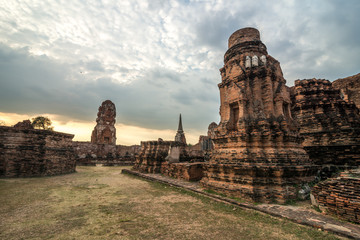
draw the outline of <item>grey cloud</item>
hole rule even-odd
[[[124,67],[119,67],[116,69],[120,72],[124,73],[128,73],[129,71],[130,70]]]
[[[151,84],[157,85],[158,87],[162,88],[167,87],[171,87],[168,85],[173,84],[178,84],[182,81],[179,75],[174,72],[164,68],[154,68],[148,70],[144,78]]]
[[[205,45],[211,47],[211,49],[222,50],[227,47],[227,41],[230,35],[237,30],[244,27],[258,27],[259,22],[261,22],[262,16],[267,14],[272,5],[267,2],[247,1],[239,1],[237,2],[225,2],[220,10],[210,10],[199,15],[199,22],[195,26],[195,31],[199,46],[203,46]]]
[[[3,104],[0,111],[26,113],[45,113],[66,115],[68,120],[95,120],[98,106],[106,99],[110,99],[115,103],[117,108],[118,122],[156,129],[174,128],[172,118],[181,112],[187,113],[187,125],[193,129],[206,128],[211,118],[211,112],[197,116],[198,111],[191,111],[188,109],[206,109],[209,104],[206,94],[213,94],[208,90],[203,90],[202,82],[187,76],[182,76],[183,80],[175,72],[167,71],[162,76],[162,69],[151,69],[143,78],[128,84],[119,84],[107,77],[99,78],[95,81],[66,81],[66,76],[71,73],[73,66],[59,63],[45,56],[31,56],[27,51],[21,50],[20,53],[1,45],[0,50],[0,59],[7,59],[0,63],[0,77],[1,81],[0,100]],[[169,82],[166,88],[156,83],[157,79],[160,83]],[[153,76],[152,81],[147,81],[147,76]],[[181,84],[185,80],[185,86]]]
[[[303,9],[303,15],[307,16],[307,21],[304,21],[292,35],[296,49],[288,54],[294,58],[290,59],[283,58],[286,60],[285,65],[290,67],[285,69],[291,77],[291,80],[298,78],[325,78],[331,80],[352,75],[358,72],[358,63],[360,60],[360,48],[358,43],[360,39],[360,30],[357,26],[358,13],[360,10],[360,5],[358,1],[346,1],[345,5],[343,1],[320,1],[311,12],[308,8]],[[297,3],[297,7],[301,10],[301,4]]]
[[[2,45],[1,44],[0,49],[0,74],[1,83],[0,98],[2,103],[1,110],[7,112],[17,111],[21,113],[39,113],[43,112],[68,115],[83,119],[85,118],[80,116],[83,111],[79,111],[73,101],[80,101],[78,92],[79,90],[75,84],[65,80],[70,73],[72,66],[57,63],[45,56],[31,56],[26,50],[22,49],[18,52]]]
[[[86,68],[92,70],[92,71],[103,72],[105,70],[103,65],[100,61],[96,60],[93,60],[85,63]]]
[[[116,104],[118,112],[118,122],[159,129],[176,127],[178,113],[183,113],[184,125],[192,129],[206,129],[208,123],[218,119],[219,95],[217,84],[221,81],[218,69],[222,66],[223,56],[227,48],[227,39],[237,29],[249,26],[257,27],[261,32],[263,42],[268,46],[269,54],[280,61],[285,77],[291,85],[294,79],[315,77],[333,79],[358,73],[360,58],[358,16],[360,1],[285,1],[168,1],[128,2],[121,1],[110,3],[90,2],[85,5],[81,2],[72,1],[65,7],[56,1],[41,5],[31,14],[25,14],[21,7],[12,9],[10,5],[3,5],[6,10],[0,32],[0,62],[0,111],[24,113],[37,113],[44,112],[62,114],[70,119],[95,120],[97,108],[103,100],[110,99]],[[32,56],[34,50],[40,50],[48,55]],[[14,49],[7,46],[21,46],[26,48]],[[77,13],[79,8],[86,9],[81,14]],[[10,32],[14,25],[18,32]],[[30,9],[36,6],[26,5]]]

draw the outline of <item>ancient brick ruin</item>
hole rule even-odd
[[[318,183],[311,189],[312,197],[312,203],[317,206],[323,211],[335,214],[344,219],[359,223],[360,221],[360,204],[358,200],[360,185],[360,180],[359,169],[352,170],[341,173],[340,177],[328,178],[342,170],[357,168],[360,163],[360,119],[359,110],[352,100],[356,95],[342,85],[322,79],[307,79],[295,81],[295,86],[291,88],[291,94],[293,102],[292,107],[292,113],[295,119],[299,123],[300,129],[300,133],[304,140],[302,144],[309,156],[316,164],[321,165],[320,179],[329,179]],[[354,81],[352,86],[357,85]]]
[[[95,166],[96,164],[100,164],[106,166],[125,166],[134,165],[135,157],[140,149],[139,145],[126,146],[122,145],[97,144],[95,144],[88,142],[74,141],[73,146],[76,153],[77,159],[77,165],[90,166]]]
[[[174,178],[179,179],[183,179],[189,181],[198,181],[202,179],[203,175],[203,162],[190,162],[170,163],[166,162],[162,164],[161,171],[162,174]]]
[[[115,126],[116,116],[116,111],[115,104],[110,101],[111,100],[105,100],[101,105],[98,110],[97,118],[96,120],[97,124],[94,129],[91,136],[91,143],[98,144],[105,144],[116,145],[116,130],[114,124]]]
[[[328,212],[334,214],[343,219],[357,223],[360,223],[360,203],[359,199],[360,195],[360,168],[352,170],[343,173],[338,177],[329,179],[325,181],[319,183],[313,187],[312,192],[312,201],[313,205],[318,206],[322,212]]]
[[[72,147],[72,140],[74,135],[47,130],[43,130],[33,129],[29,120],[27,120],[10,127],[0,126],[0,177],[24,177],[45,176],[49,176],[75,172],[76,163],[74,151]]]
[[[141,144],[141,149],[136,160],[134,165],[134,169],[135,169],[142,172],[151,173],[160,173],[161,171],[161,167],[164,162],[166,162],[166,158],[168,155],[171,145],[172,144],[176,142],[170,141],[164,141],[161,139],[157,140],[159,141],[142,141]]]
[[[359,166],[360,162],[360,118],[359,111],[353,102],[341,99],[340,90],[334,89],[330,81],[321,79],[308,79],[304,80],[299,80],[295,81],[295,85],[291,90],[293,102],[292,107],[292,112],[293,116],[300,126],[300,133],[304,140],[302,144],[312,160],[317,164],[327,168],[335,167],[333,171],[337,169],[345,169]]]
[[[183,143],[175,141],[164,141],[160,139],[157,141],[146,141],[141,142],[141,149],[133,168],[138,171],[148,173],[160,173],[174,178],[183,179],[190,181],[199,181],[203,176],[203,172],[204,156],[199,156],[197,150],[195,153],[184,145]]]
[[[116,130],[115,125],[116,119],[116,111],[115,104],[109,100],[105,100],[99,108],[96,121],[97,123],[91,135],[91,142],[81,141],[74,141],[73,146],[76,154],[77,164],[79,165],[92,166],[99,164],[106,166],[122,166],[133,165],[136,157],[140,149],[139,145],[126,146],[122,145],[116,145]]]
[[[261,42],[259,32],[252,28],[244,28],[233,33],[229,39],[229,48],[224,57],[224,67],[220,69],[222,81],[219,85],[221,106],[220,111],[221,120],[219,124],[213,123],[209,125],[208,136],[200,136],[199,143],[191,147],[187,147],[180,114],[178,130],[174,141],[154,141],[142,142],[141,150],[134,167],[140,171],[150,173],[159,173],[176,178],[196,181],[200,179],[203,186],[225,194],[262,202],[281,202],[306,196],[305,191],[310,189],[307,183],[319,181],[323,177],[324,169],[332,171],[355,168],[359,166],[360,119],[357,105],[359,98],[359,84],[360,74],[348,78],[336,80],[333,84],[326,80],[313,79],[297,80],[292,88],[287,87],[279,62],[268,54],[265,45]],[[336,190],[339,198],[343,197],[348,186],[341,190]],[[359,211],[353,206],[346,214],[352,211]],[[323,195],[314,193],[315,200]],[[321,188],[321,182],[315,189]]]
[[[291,103],[290,94],[285,84],[279,62],[268,54],[265,45],[261,42],[258,30],[251,28],[245,28],[237,31],[229,37],[229,47],[224,57],[224,67],[220,69],[222,81],[219,85],[221,106],[220,111],[221,120],[218,126],[213,129],[212,140],[215,148],[209,161],[205,166],[204,177],[201,181],[202,185],[220,192],[257,201],[263,201],[267,202],[274,201],[284,202],[288,199],[296,199],[300,184],[312,181],[318,169],[312,162],[301,145],[301,139],[298,134],[297,127],[291,115],[290,108]]]
[[[165,175],[180,179],[184,179],[190,181],[199,181],[203,176],[203,164],[208,155],[211,150],[211,139],[207,136],[200,136],[199,143],[193,146],[186,145],[186,140],[182,125],[182,120],[180,114],[178,130],[175,137],[175,141],[163,141],[161,138],[156,141],[145,141],[141,142],[141,149],[134,165],[134,169],[141,172],[150,173],[161,173]]]
[[[335,80],[332,84],[334,88],[340,90],[340,93],[342,97],[345,101],[349,101],[354,102],[356,106],[360,109],[360,73],[346,78]]]

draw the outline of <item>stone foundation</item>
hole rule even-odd
[[[321,182],[314,186],[312,190],[312,201],[313,205],[318,206],[321,210],[329,213],[334,214],[343,219],[360,224],[360,168],[342,173],[340,177],[328,179],[328,180]]]
[[[24,177],[45,176],[49,176],[75,172],[76,163],[74,151],[72,147],[72,140],[74,135],[46,130],[41,130],[18,128],[0,126],[0,177]]]
[[[204,177],[201,181],[203,186],[228,195],[245,199],[257,202],[276,202],[283,203],[290,199],[297,199],[299,191],[304,183],[312,182],[318,170],[314,165],[302,163],[301,156],[307,161],[309,160],[303,150],[297,151],[291,148],[275,149],[272,153],[263,151],[256,152],[252,150],[249,150],[250,146],[236,150],[214,151],[212,160],[204,165]],[[270,157],[268,159],[265,154]]]

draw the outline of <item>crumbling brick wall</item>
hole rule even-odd
[[[149,173],[160,173],[174,178],[183,179],[191,181],[195,181],[200,180],[203,176],[203,162],[191,162],[191,158],[185,149],[186,146],[182,142],[169,141],[165,141],[161,140],[155,141],[147,141],[141,142],[141,149],[139,154],[134,165],[134,169],[142,172]],[[178,150],[173,157],[171,151]]]
[[[74,172],[76,165],[74,151],[72,147],[72,140],[74,135],[47,130],[25,129],[1,126],[0,129],[0,177],[19,177],[42,176],[49,176]]]
[[[125,146],[121,145],[99,144],[88,142],[82,142],[76,141],[72,143],[76,154],[77,165],[93,166],[97,164],[102,164],[106,166],[126,166],[133,165],[136,157],[140,149],[140,145]]]
[[[198,181],[202,179],[203,175],[203,168],[204,162],[195,162],[191,163],[187,162],[179,163],[172,163],[164,162],[161,167],[161,173],[168,176],[178,179],[183,179],[189,181]]]
[[[359,111],[353,102],[346,101],[341,98],[339,90],[334,89],[330,81],[322,79],[306,79],[295,81],[295,87],[291,88],[292,104],[292,114],[295,120],[299,123],[300,129],[300,133],[304,140],[302,144],[312,160],[319,165],[334,165],[340,167],[345,167],[358,166],[360,163],[360,118]]]
[[[354,102],[356,106],[360,109],[360,72],[359,74],[341,79],[339,79],[335,80],[332,84],[334,88],[340,90],[341,96],[344,100],[351,102]]]
[[[142,172],[151,173],[160,173],[161,171],[161,167],[164,162],[166,162],[166,159],[165,159],[168,155],[171,144],[175,142],[173,141],[166,141],[161,140],[157,141],[142,141],[141,144],[141,149],[137,158],[134,165],[134,169],[138,170]]]
[[[352,170],[348,172],[343,173],[338,177],[329,179],[319,183],[313,187],[312,192],[312,203],[317,206],[323,211],[327,211],[332,214],[336,215],[343,219],[354,222],[360,223],[360,198],[359,200],[360,192],[360,169]]]

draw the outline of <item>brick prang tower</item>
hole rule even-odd
[[[201,182],[202,185],[213,190],[237,197],[245,198],[261,202],[284,202],[289,199],[296,199],[298,191],[303,183],[312,181],[318,169],[311,161],[302,146],[297,127],[291,115],[290,108],[291,101],[290,94],[281,70],[279,62],[268,54],[266,47],[261,41],[259,30],[252,28],[243,28],[233,33],[230,37],[228,43],[228,49],[224,57],[224,67],[220,69],[222,80],[218,85],[220,92],[220,98],[221,104],[220,109],[221,121],[213,130],[214,151],[210,160],[205,166],[205,175]]]

